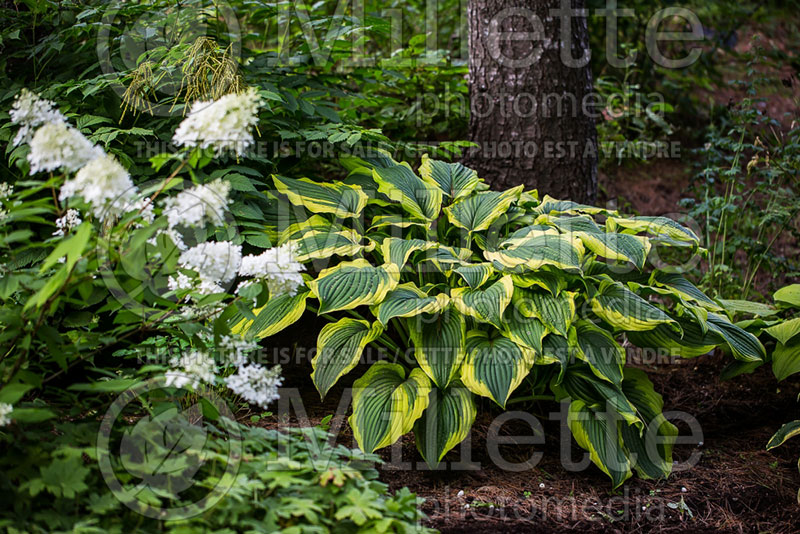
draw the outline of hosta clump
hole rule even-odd
[[[505,191],[490,191],[474,171],[461,165],[425,159],[417,171],[378,152],[373,158],[345,158],[350,174],[344,182],[322,182],[273,176],[277,197],[288,203],[291,221],[275,231],[281,244],[292,243],[311,275],[303,291],[271,299],[250,318],[238,318],[236,330],[265,338],[294,323],[308,307],[331,320],[319,333],[312,378],[322,396],[358,363],[366,346],[381,346],[406,359],[376,362],[355,383],[351,423],[358,445],[368,452],[391,444],[413,429],[420,453],[431,466],[466,437],[476,414],[475,396],[487,397],[502,407],[529,374],[532,383],[548,385],[558,399],[570,397],[570,427],[578,443],[591,452],[591,459],[619,485],[635,470],[643,477],[664,477],[670,472],[672,441],[678,430],[661,415],[663,402],[643,372],[625,366],[626,355],[620,343],[624,335],[636,346],[664,348],[679,356],[696,356],[726,343],[741,360],[761,360],[765,354],[758,340],[730,322],[721,307],[681,276],[654,270],[646,258],[655,244],[696,250],[699,240],[691,230],[661,217],[624,217],[613,211],[550,198],[518,187]]]

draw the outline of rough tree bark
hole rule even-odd
[[[465,163],[473,168],[496,189],[522,184],[557,198],[586,202],[595,202],[597,190],[597,147],[589,53],[588,31],[586,18],[573,12],[569,18],[550,10],[565,9],[585,9],[584,0],[470,0],[468,5],[469,39],[470,140],[480,145],[465,155]]]

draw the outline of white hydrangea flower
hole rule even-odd
[[[0,403],[0,427],[8,425],[12,420],[9,416],[13,410],[13,405],[6,403]]]
[[[305,266],[296,261],[296,243],[288,243],[267,250],[259,255],[246,255],[242,260],[239,275],[248,276],[267,281],[270,297],[285,294],[294,295],[299,287],[304,284],[301,271],[305,270]],[[239,289],[245,286],[241,285]]]
[[[83,167],[89,162],[102,154],[102,150],[95,146],[76,129],[62,122],[50,122],[38,129],[33,136],[30,142],[30,152],[27,157],[31,167],[31,172],[52,171],[62,168],[68,172],[73,172]]]
[[[217,155],[229,150],[240,156],[255,142],[251,131],[258,121],[258,112],[263,103],[260,96],[255,88],[251,88],[247,91],[239,94],[228,94],[213,102],[199,101],[193,104],[189,113],[176,130],[172,142],[178,146],[213,148]]]
[[[135,209],[135,199],[137,191],[127,171],[112,155],[102,154],[81,168],[73,179],[69,180],[62,186],[59,197],[61,201],[78,196],[91,205],[93,213],[97,219],[102,221],[115,218],[128,211]]]
[[[281,368],[278,364],[270,370],[258,364],[247,364],[239,367],[237,373],[226,378],[225,381],[228,388],[248,402],[265,408],[272,402],[280,398],[278,389],[284,379],[280,376]]]
[[[240,336],[231,335],[221,336],[218,349],[224,359],[234,365],[240,366],[244,364],[246,355],[250,352],[258,348],[258,343],[244,338]]]
[[[190,227],[201,226],[208,222],[219,225],[223,223],[225,211],[230,201],[229,196],[231,188],[231,183],[220,178],[209,183],[195,186],[163,201],[165,208],[164,213],[167,217],[170,229],[180,225]]]
[[[241,246],[233,245],[229,242],[206,242],[185,251],[179,256],[178,263],[182,268],[192,270],[198,273],[198,277],[196,291],[201,294],[208,294],[219,293],[224,291],[220,284],[230,282],[236,275],[242,260]],[[185,278],[176,278],[168,282],[170,288],[187,289]]]
[[[166,386],[171,386],[179,388],[190,387],[193,389],[197,389],[201,383],[213,383],[216,376],[216,366],[214,360],[207,353],[195,350],[181,356],[177,357],[171,359],[170,364],[174,369],[165,373],[166,381]]]
[[[52,235],[55,236],[63,236],[72,229],[80,225],[82,221],[77,210],[73,209],[68,209],[64,216],[57,218],[55,222],[57,229]]]
[[[12,195],[14,190],[14,186],[3,181],[0,185],[0,201],[8,198]]]
[[[21,126],[13,142],[14,146],[29,142],[36,128],[47,123],[64,123],[66,119],[55,107],[54,102],[48,100],[42,99],[37,95],[27,89],[23,89],[16,97],[12,108],[10,111],[11,123]]]

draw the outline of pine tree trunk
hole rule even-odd
[[[576,65],[583,57],[585,65],[573,66],[562,60],[562,19],[550,11],[560,7],[560,0],[470,0],[468,7],[469,31],[469,84],[471,108],[470,125],[470,140],[480,145],[465,155],[465,163],[478,171],[497,190],[520,184],[556,198],[585,202],[595,202],[597,192],[597,144],[593,101],[591,96],[592,80],[588,59],[589,47],[587,21],[583,16],[572,15],[569,25],[571,44],[570,56]],[[498,38],[498,32],[528,33],[523,39]],[[572,0],[573,9],[585,9],[585,0]]]

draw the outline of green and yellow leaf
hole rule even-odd
[[[429,407],[424,411],[422,416],[414,425],[415,438],[418,451],[429,466],[434,469],[445,455],[449,451],[463,441],[468,435],[476,416],[476,408],[472,393],[458,381],[454,381],[448,388],[441,390],[435,387],[431,394]]]
[[[366,345],[382,334],[384,328],[378,323],[371,324],[366,321],[358,320],[351,318],[344,318],[334,323],[327,324],[321,331],[317,340],[317,352],[312,361],[313,370],[311,378],[320,394],[323,398],[339,378],[354,368],[358,363]]]
[[[461,379],[468,389],[477,395],[490,398],[503,408],[511,394],[528,374],[535,361],[535,354],[533,350],[522,348],[506,337],[497,337],[490,339],[485,331],[470,331],[467,336],[466,351],[466,357],[462,366]]]
[[[451,306],[434,315],[423,315],[407,321],[410,336],[414,346],[414,355],[421,368],[439,388],[446,388],[454,378],[459,377],[459,371],[465,356],[465,349],[466,327],[464,316]]]
[[[359,217],[367,203],[369,197],[360,187],[348,185],[341,182],[315,182],[307,178],[295,179],[274,175],[273,180],[278,191],[286,196],[292,204],[304,207],[312,213],[329,213],[341,218],[354,217]]]
[[[452,202],[461,199],[474,191],[480,182],[477,172],[459,163],[449,163],[431,159],[425,154],[422,159],[419,171],[421,178],[429,184],[438,187],[443,193],[444,197]]]
[[[363,259],[358,259],[353,261],[343,262],[336,266],[321,271],[316,279],[307,283],[312,293],[320,302],[319,314],[336,311],[352,309],[362,305],[372,305],[381,302],[390,291],[397,287],[400,275],[398,266],[390,263],[375,267]]]
[[[451,300],[459,311],[464,314],[473,317],[479,321],[492,324],[499,329],[503,328],[502,321],[503,313],[510,302],[514,291],[513,281],[510,275],[506,275],[485,290],[466,288],[456,288],[451,291]]]

